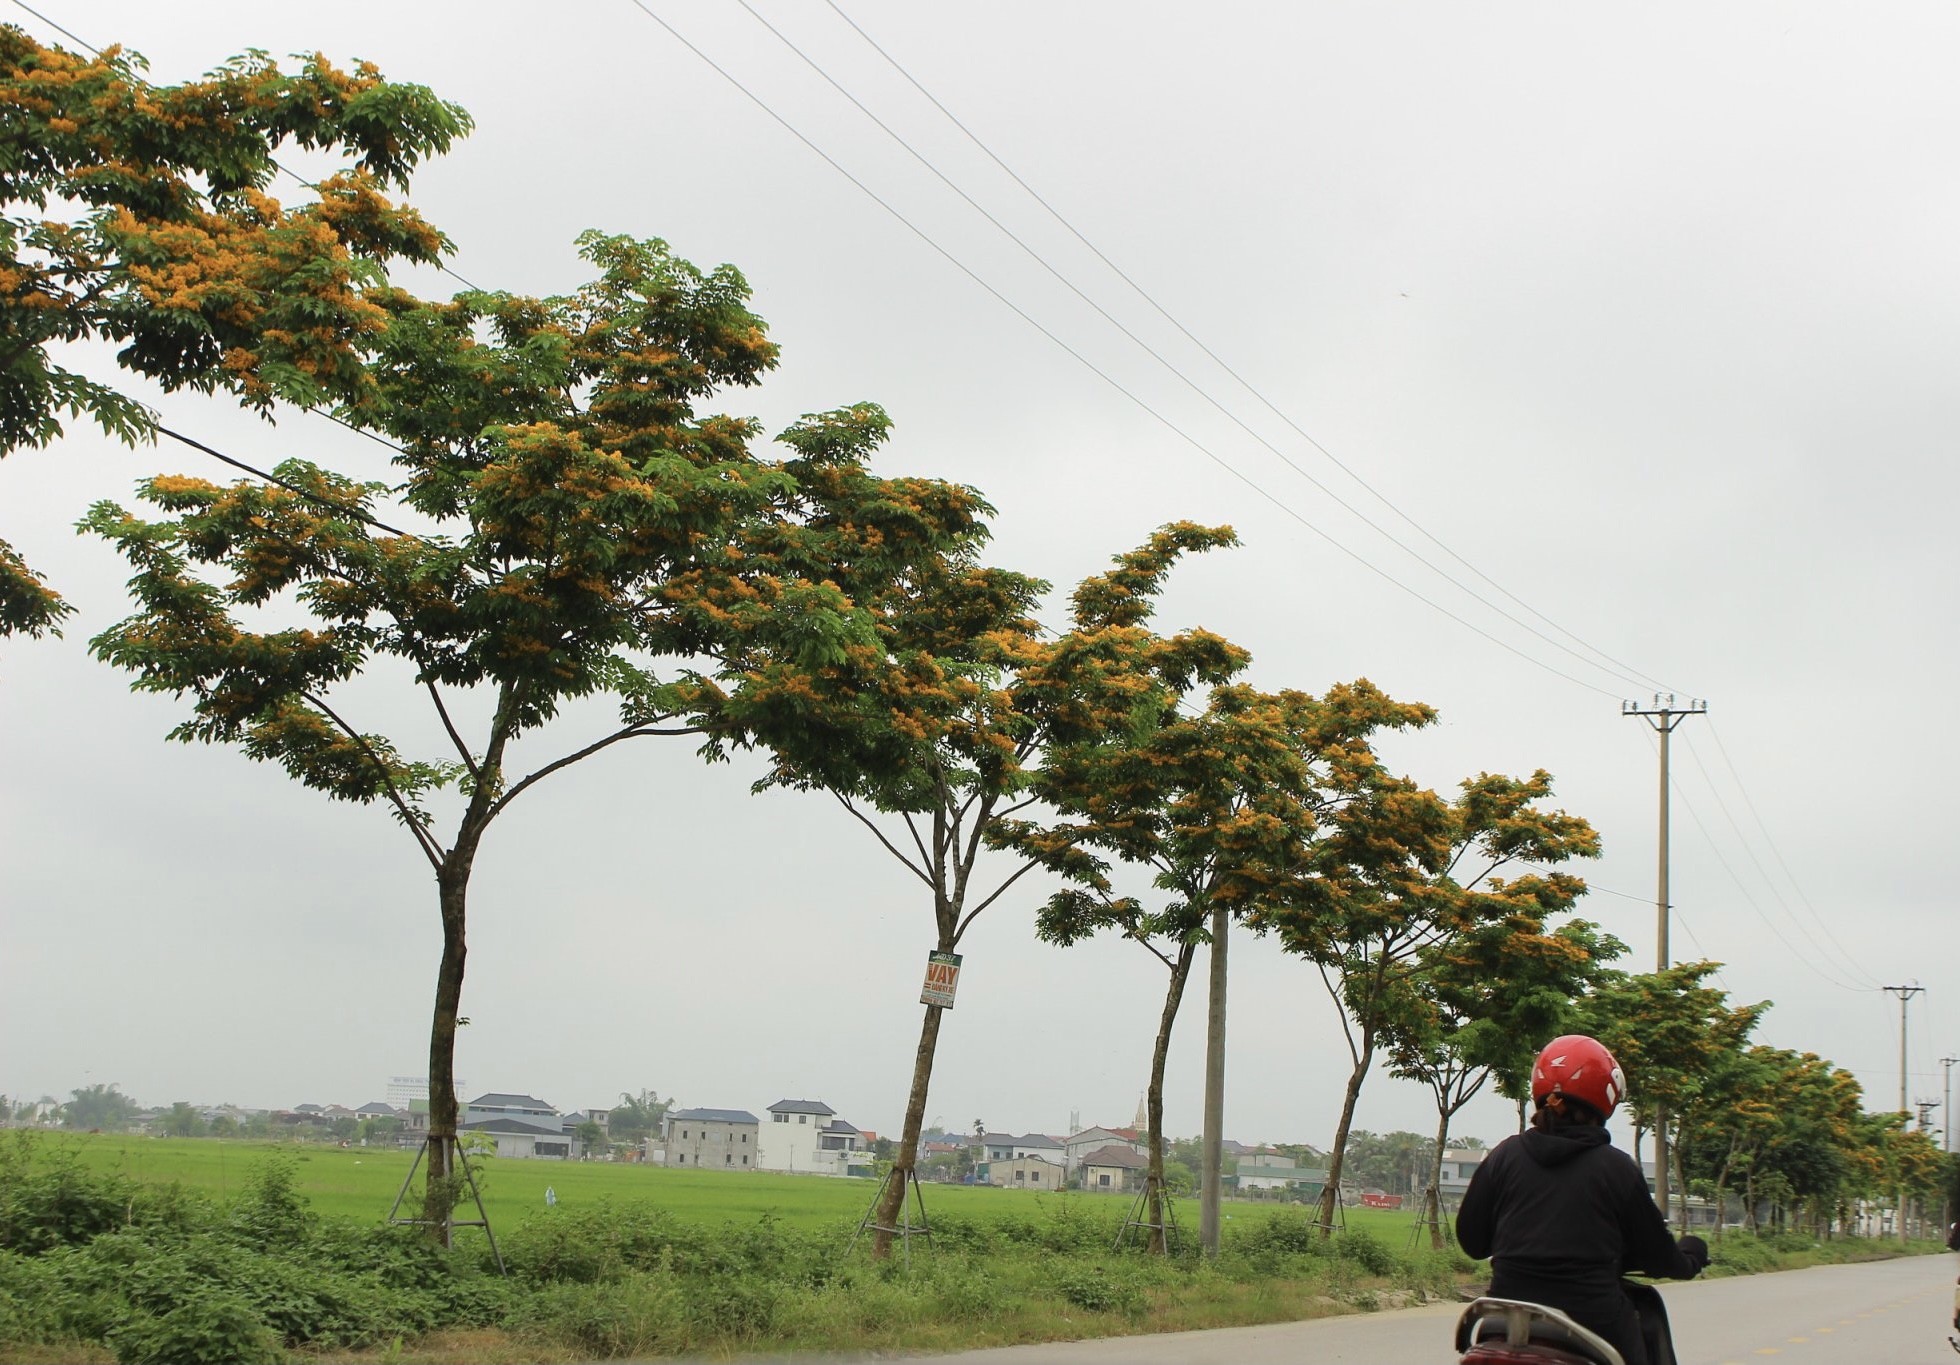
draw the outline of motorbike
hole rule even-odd
[[[1960,1280],[1956,1280],[1953,1322],[1956,1333],[1960,1333]],[[1949,1343],[1956,1352],[1960,1352],[1960,1336],[1949,1336]],[[1951,1240],[1948,1245],[1953,1245]]]
[[[1472,1302],[1459,1319],[1454,1342],[1462,1365],[1626,1365],[1622,1355],[1611,1344],[1558,1309],[1525,1301],[1483,1297]],[[1638,1312],[1650,1365],[1677,1365],[1662,1296],[1650,1286],[1623,1280],[1622,1286]],[[1956,1328],[1960,1330],[1960,1308],[1956,1309]]]

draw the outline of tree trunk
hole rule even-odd
[[[925,1113],[930,1080],[943,1011],[939,1006],[927,1005],[925,1011],[900,1142],[890,1175],[874,1211],[872,1253],[875,1259],[883,1259],[889,1256],[895,1228],[916,1171],[919,1141]]]
[[[1715,1216],[1714,1239],[1718,1242],[1722,1239],[1725,1222],[1725,1200],[1728,1181],[1731,1175],[1736,1153],[1733,1143],[1730,1150],[1718,1171],[1714,1186],[1716,1211]]]
[[[1443,1249],[1449,1242],[1443,1231],[1440,1198],[1440,1184],[1445,1155],[1450,1114],[1447,1109],[1439,1105],[1439,1117],[1429,1189],[1425,1198],[1425,1211],[1431,1222],[1432,1248]]]
[[[1343,1106],[1332,1150],[1327,1182],[1320,1199],[1318,1216],[1323,1238],[1331,1235],[1348,1137],[1360,1090],[1371,1065],[1375,1040],[1373,1029],[1363,1028],[1360,1053],[1346,1085]]]
[[[1676,1202],[1679,1213],[1678,1232],[1685,1234],[1688,1229],[1688,1189],[1685,1168],[1685,1139],[1681,1135],[1681,1130],[1677,1130],[1676,1141],[1672,1149],[1678,1194]]]
[[[1168,1051],[1176,1018],[1195,957],[1196,943],[1182,944],[1171,973],[1153,1050],[1147,1094],[1148,1143],[1147,1216],[1151,1225],[1148,1250],[1161,1254],[1168,1252],[1164,1211],[1167,1196],[1165,1181],[1165,1142],[1163,1130],[1163,1090]]]
[[[429,1062],[429,1124],[426,1153],[427,1165],[423,1215],[434,1238],[444,1247],[451,1245],[451,1218],[456,1196],[451,1177],[451,1140],[457,1136],[459,1107],[454,1081],[454,1055],[466,956],[466,899],[470,862],[453,854],[446,860],[438,881],[443,941],[431,1028]]]

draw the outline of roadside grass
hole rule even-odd
[[[599,1164],[492,1163],[493,1212],[510,1275],[497,1275],[480,1236],[447,1253],[379,1220],[408,1166],[400,1153],[141,1140],[46,1141],[36,1136],[0,1135],[0,1358],[36,1364],[61,1360],[157,1365],[201,1360],[455,1363],[731,1356],[786,1352],[914,1352],[1287,1321],[1458,1296],[1477,1268],[1458,1253],[1415,1246],[1409,1214],[1354,1209],[1344,1235],[1323,1239],[1303,1208],[1233,1204],[1217,1260],[1113,1250],[1127,1198],[959,1188],[926,1191],[936,1244],[878,1264],[848,1247],[872,1182],[670,1171]],[[1898,1245],[1730,1236],[1716,1259],[1734,1272],[1898,1253]],[[560,1192],[557,1207],[542,1207],[545,1183]]]

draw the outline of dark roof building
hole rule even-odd
[[[1148,1169],[1149,1162],[1147,1158],[1126,1147],[1112,1144],[1099,1149],[1082,1158],[1082,1165],[1087,1166],[1114,1167],[1130,1170]]]
[[[784,1099],[768,1107],[768,1112],[775,1114],[799,1113],[821,1116],[833,1116],[836,1112],[832,1107],[820,1101],[801,1099]]]
[[[556,1110],[546,1102],[526,1094],[514,1094],[502,1092],[489,1092],[468,1102],[468,1107],[474,1109],[516,1111],[533,1111],[541,1113],[555,1114]]]
[[[507,1117],[465,1123],[458,1125],[461,1131],[514,1135],[527,1135],[541,1137],[558,1138],[562,1136],[561,1130]]]
[[[705,1122],[717,1122],[739,1124],[759,1124],[759,1118],[745,1110],[704,1108],[693,1108],[668,1115],[670,1123],[675,1120]]]

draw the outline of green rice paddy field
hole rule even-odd
[[[872,1180],[770,1174],[681,1171],[646,1164],[479,1158],[475,1163],[492,1224],[500,1228],[546,1212],[546,1189],[553,1189],[560,1208],[629,1202],[647,1202],[689,1221],[710,1225],[750,1221],[766,1215],[792,1228],[847,1227],[863,1215],[877,1187]],[[72,1149],[87,1167],[121,1171],[142,1182],[177,1183],[226,1199],[239,1191],[257,1166],[276,1158],[291,1162],[299,1189],[323,1217],[375,1222],[386,1216],[414,1157],[412,1150],[214,1139],[163,1139],[111,1134],[41,1136],[49,1154]],[[1005,1189],[926,1184],[927,1216],[943,1213],[969,1218],[1036,1213],[1067,1197],[1114,1217],[1127,1200],[1113,1195],[1057,1195]],[[1406,1238],[1413,1215],[1405,1211],[1348,1210],[1349,1225],[1367,1227],[1385,1239]],[[1179,1200],[1177,1218],[1193,1232],[1198,1224],[1196,1200]],[[1226,1216],[1257,1216],[1272,1203],[1227,1203]]]

